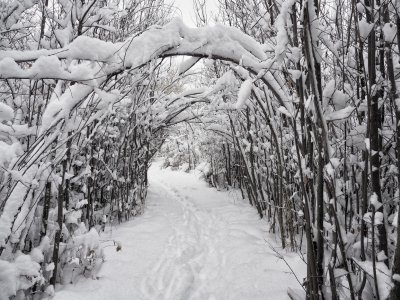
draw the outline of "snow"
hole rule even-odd
[[[378,210],[382,205],[382,203],[378,201],[378,197],[376,193],[373,193],[370,198],[370,204],[374,206],[375,210]]]
[[[328,121],[334,121],[346,119],[350,116],[355,109],[355,107],[350,106],[330,113],[325,114],[325,119]]]
[[[12,262],[5,261],[0,259],[0,300],[6,300],[10,297],[16,294],[19,289],[25,289],[30,287],[34,285],[37,281],[41,280],[40,267],[38,263],[33,260],[31,256],[20,253],[17,252],[15,260]]]
[[[78,224],[78,220],[81,218],[82,214],[82,210],[78,209],[67,213],[66,218],[65,224]],[[76,207],[79,208],[81,207]]]
[[[89,250],[91,250],[96,249],[99,245],[99,235],[95,228],[90,228],[92,229],[88,232],[84,234],[77,236],[73,238],[73,243]],[[89,251],[84,251],[85,253]]]
[[[3,260],[0,260],[0,300],[5,300],[9,299],[9,297],[15,294],[17,290],[17,282],[16,277],[18,276],[17,271],[13,264]]]
[[[363,13],[365,12],[365,7],[364,3],[362,3],[361,1],[357,3],[356,7],[358,12],[362,14]]]
[[[365,222],[370,223],[371,223],[372,219],[372,212],[368,212],[364,214],[363,218]]]
[[[1,152],[0,161],[0,167],[7,167],[10,162],[21,154],[23,153],[22,147],[20,143],[17,141],[10,145],[2,141],[0,141],[0,154]]]
[[[288,71],[291,75],[294,80],[298,80],[301,77],[302,73],[301,71],[292,69],[288,69]]]
[[[225,73],[219,78],[217,80],[212,90],[213,93],[215,93],[226,88],[231,87],[235,84],[236,80],[235,76],[232,70],[229,70],[229,71]]]
[[[365,146],[368,152],[369,150],[370,152],[370,140],[371,139],[367,138],[365,140]]]
[[[46,271],[53,271],[55,267],[55,266],[53,262],[49,264],[46,266]]]
[[[388,259],[388,258],[384,252],[385,251],[380,251],[377,255],[377,260],[381,262],[382,261],[384,261]]]
[[[334,274],[335,278],[337,278],[347,275],[349,272],[344,269],[340,268],[336,268],[338,269],[334,269]]]
[[[33,261],[40,263],[44,261],[44,256],[42,250],[38,247],[36,248],[35,248],[30,252],[30,256],[31,256]]]
[[[76,84],[71,87],[74,91],[66,92],[60,96],[61,101],[54,108],[54,101],[49,105],[51,116],[59,116],[57,120],[61,119],[62,115],[67,116],[72,108],[92,92],[92,86],[97,87],[108,78],[108,74],[116,74],[124,70],[138,68],[152,60],[161,57],[188,55],[197,57],[221,59],[233,62],[259,76],[274,94],[281,105],[291,112],[291,102],[286,100],[291,97],[283,87],[285,83],[282,79],[270,71],[275,61],[268,58],[264,51],[264,47],[251,37],[238,29],[219,24],[197,28],[190,28],[184,25],[181,19],[173,19],[163,27],[155,26],[136,37],[129,38],[124,42],[114,44],[86,36],[80,36],[63,48],[59,49],[30,51],[18,51],[12,50],[0,52],[0,78],[28,78],[33,79],[48,78],[63,79],[73,81],[84,81],[85,84]],[[77,65],[70,66],[70,70],[60,62],[64,59],[68,61],[78,61],[85,60]],[[34,61],[31,68],[21,69],[18,62]],[[70,108],[61,98],[73,98]],[[91,61],[105,62],[105,66],[101,67]],[[63,107],[67,108],[63,114],[59,114]],[[43,119],[48,126],[48,115]]]
[[[98,300],[107,299],[288,299],[287,287],[301,289],[295,278],[282,260],[278,259],[265,240],[275,247],[289,263],[299,278],[305,277],[306,266],[297,254],[283,252],[267,232],[267,223],[257,217],[256,210],[238,197],[235,191],[220,192],[210,187],[200,178],[200,171],[190,173],[159,169],[161,161],[153,164],[149,172],[150,185],[146,208],[144,214],[115,228],[109,229],[101,236],[106,260],[98,275],[98,280],[83,278],[75,284],[57,288],[54,300],[73,299]],[[121,251],[116,251],[113,241],[119,241],[122,246]]]
[[[336,110],[351,109],[346,107],[346,102],[350,99],[349,96],[342,91],[336,88],[336,82],[333,78],[326,85],[323,91],[323,95],[324,107],[326,107],[327,106],[330,99],[333,105]]]
[[[295,289],[289,288],[288,290],[288,294],[292,300],[301,300],[306,299],[306,294],[304,290],[300,289]]]
[[[374,217],[374,225],[378,225],[383,224],[383,213],[381,212],[375,212]],[[371,212],[366,212],[363,217],[364,221],[371,224],[372,222],[373,213]]]
[[[93,91],[93,87],[87,85],[81,84],[75,84],[69,88],[66,92],[59,97],[55,91],[50,101],[43,114],[42,125],[42,132],[46,131],[58,121],[64,117],[67,117],[72,109],[81,101],[86,97]]]
[[[0,248],[6,245],[7,238],[10,236],[11,232],[14,222],[14,216],[16,216],[19,211],[24,203],[24,201],[27,191],[28,187],[20,182],[18,182],[15,187],[13,193],[9,196],[8,200],[5,204],[2,214],[0,216]],[[30,178],[33,180],[35,174],[37,170],[37,165],[33,165],[30,169],[28,169],[26,174],[26,178]]]
[[[290,118],[293,118],[293,116],[285,107],[281,106],[277,108],[277,110],[284,115],[285,115]]]
[[[383,262],[377,262],[376,265],[376,270],[379,294],[381,299],[386,299],[389,295],[391,284],[391,280],[390,271],[387,267]],[[373,278],[373,265],[371,261],[360,261],[355,259],[356,263],[361,266],[363,270],[367,272],[368,275],[369,273],[369,277]]]
[[[12,227],[10,239],[11,244],[12,243],[18,243],[22,235],[22,231],[25,229],[26,223],[28,219],[28,214],[30,213],[31,209],[31,201],[27,201],[25,200],[20,208],[19,212],[16,218]],[[32,192],[30,191],[26,193],[29,195]],[[27,199],[32,199],[32,198],[28,196]]]
[[[14,112],[12,108],[4,103],[0,102],[0,122],[3,121],[9,121],[13,119],[14,117]]]
[[[113,54],[115,54],[116,50],[122,46],[122,43],[113,43],[104,41],[86,36],[79,36],[69,45],[69,51],[73,57],[83,57],[81,58],[93,61],[108,61]],[[88,51],[89,48],[93,51]]]
[[[375,213],[374,224],[377,225],[383,224],[384,217],[382,212],[377,212]]]
[[[9,78],[21,79],[25,78],[36,79],[46,79],[44,78],[61,79],[79,81],[90,81],[96,77],[96,68],[91,66],[89,62],[84,62],[72,64],[72,68],[69,72],[57,56],[39,56],[29,69],[22,69],[13,58],[7,57],[0,60],[0,78],[6,79]],[[86,56],[82,55],[80,56],[87,58]]]
[[[360,38],[364,41],[367,39],[370,33],[374,26],[374,24],[369,23],[364,19],[363,19],[359,21],[359,26]]]
[[[392,23],[387,23],[383,26],[382,30],[384,34],[384,36],[385,42],[392,43],[395,41],[396,35],[396,26]]]
[[[392,222],[392,226],[393,226],[397,227],[398,219],[398,211],[396,211],[393,218]]]
[[[287,0],[282,3],[282,6],[280,12],[276,19],[274,26],[276,28],[277,32],[276,38],[277,42],[275,49],[275,56],[278,62],[282,62],[286,51],[289,40],[286,28],[292,24],[286,20],[290,19],[291,8],[295,4],[297,0]]]
[[[250,78],[244,81],[241,86],[238,93],[238,98],[235,107],[238,109],[242,109],[246,102],[250,97],[252,89],[252,79]]]
[[[0,247],[7,245],[7,251],[20,241],[24,241],[31,223],[40,225],[40,214],[35,213],[40,194],[27,188],[35,189],[45,176],[38,177],[46,168],[55,170],[45,172],[56,183],[60,181],[58,160],[45,153],[43,149],[54,149],[54,156],[63,157],[63,143],[50,147],[61,132],[80,133],[79,123],[87,123],[99,116],[107,117],[106,113],[99,111],[92,117],[84,117],[93,102],[96,110],[111,110],[114,105],[126,92],[109,91],[108,87],[119,86],[118,80],[110,77],[131,68],[132,81],[136,83],[136,75],[147,75],[139,68],[153,59],[182,55],[194,55],[180,65],[179,73],[187,72],[200,58],[220,59],[230,64],[238,65],[218,79],[214,87],[190,90],[168,98],[168,112],[156,111],[171,123],[181,121],[192,116],[190,112],[169,113],[197,99],[205,98],[224,89],[237,90],[235,74],[245,79],[239,90],[236,109],[244,108],[253,91],[261,96],[271,119],[270,128],[251,117],[248,123],[261,124],[248,133],[255,139],[254,152],[265,151],[265,158],[260,157],[261,171],[271,164],[273,170],[277,154],[270,142],[257,143],[257,139],[269,138],[271,132],[281,132],[282,156],[287,168],[296,168],[296,160],[304,168],[305,179],[313,177],[311,170],[305,168],[307,159],[312,159],[312,153],[297,158],[292,141],[292,131],[279,124],[279,113],[291,118],[289,125],[296,124],[298,116],[292,106],[300,100],[288,84],[281,68],[297,67],[292,63],[299,62],[300,70],[287,69],[293,80],[301,79],[303,72],[312,75],[314,64],[308,61],[301,48],[290,47],[288,35],[292,36],[291,8],[297,0],[278,0],[274,29],[268,24],[266,36],[271,44],[261,45],[249,36],[235,29],[218,24],[201,28],[188,28],[178,19],[164,26],[155,26],[121,43],[111,43],[87,36],[73,37],[74,15],[68,27],[53,31],[62,48],[50,50],[20,51],[0,51],[0,78],[27,79],[54,78],[56,83],[54,90],[50,80],[36,81],[39,86],[45,84],[55,92],[45,101],[29,103],[29,115],[25,115],[28,80],[19,80],[22,84],[15,97],[6,96],[0,103],[0,131],[5,138],[0,141],[0,167],[13,179],[11,196],[1,204],[0,229]],[[67,236],[67,227],[78,228],[69,241],[60,245],[71,254],[61,265],[61,273],[70,267],[94,268],[91,255],[103,256],[99,248],[106,250],[107,260],[97,281],[84,279],[80,282],[59,290],[57,297],[69,299],[85,298],[150,299],[247,299],[284,298],[288,286],[299,286],[283,264],[268,247],[264,239],[271,240],[265,220],[258,220],[255,210],[241,200],[235,191],[217,192],[197,178],[198,173],[187,174],[157,169],[157,163],[151,171],[151,185],[147,208],[143,216],[100,235],[93,229],[88,232],[82,222],[82,207],[89,202],[82,196],[70,202],[69,211],[65,210],[62,232]],[[349,49],[346,60],[352,58],[353,65],[343,59],[343,73],[356,67],[356,47],[332,40],[335,35],[331,28],[317,18],[313,1],[308,1],[311,36],[310,46],[317,52],[313,57],[319,60],[324,52],[323,77],[323,108],[314,105],[313,96],[304,80],[307,113],[315,123],[315,110],[324,116],[321,120],[326,136],[338,125],[338,135],[324,143],[328,152],[326,173],[335,184],[335,191],[342,191],[345,185],[353,196],[354,188],[359,189],[359,176],[364,164],[359,149],[371,149],[365,122],[357,126],[354,110],[367,111],[366,99],[360,99],[354,90],[352,75],[345,83],[329,63],[344,49]],[[43,263],[42,270],[49,272],[54,268],[41,246],[33,249],[28,256],[17,254],[7,262],[0,261],[0,291],[0,298],[8,298],[20,284],[18,276],[38,277],[37,264]],[[339,121],[350,118],[347,147],[356,146],[351,165],[358,169],[347,182],[342,182],[344,155],[341,150],[343,126]],[[388,215],[374,193],[369,200],[374,211],[363,216],[370,224],[397,224],[398,212]],[[250,144],[243,134],[243,130],[226,132],[224,118],[217,118],[218,122],[204,128],[238,139],[244,160],[243,166],[250,168],[247,160]],[[70,164],[81,167],[77,176],[71,171],[64,177],[74,183],[95,174],[83,154],[82,159]],[[386,42],[391,44],[396,36],[395,26],[388,22],[381,28]],[[283,253],[298,274],[304,275],[304,266],[296,255]],[[375,25],[362,19],[359,24],[361,39],[366,39]],[[123,184],[130,180],[104,166],[115,182]],[[387,125],[379,134],[389,141],[394,129]],[[233,127],[240,123],[241,113],[233,113]],[[324,220],[324,227],[328,233],[337,229]],[[344,234],[345,244],[351,247],[353,236]],[[11,169],[23,168],[24,164],[29,164],[28,174]],[[87,140],[88,145],[95,134],[100,125],[96,125]],[[52,204],[49,220],[55,220],[56,210]],[[335,269],[336,278],[345,275],[344,269]],[[95,21],[96,15],[90,13],[85,24]],[[117,127],[109,132],[117,140],[119,131]],[[365,6],[361,1],[356,7],[365,14]],[[12,280],[2,287],[4,274]],[[294,205],[299,217],[304,217],[304,212]],[[44,164],[39,168],[31,165],[35,160]],[[112,220],[103,215],[103,223],[112,224]],[[329,132],[325,121],[335,122]],[[140,84],[151,89],[150,79]],[[379,252],[378,261],[386,260],[384,253]],[[108,26],[97,24],[101,29],[114,30]],[[325,203],[333,203],[328,196],[324,193]],[[48,246],[54,237],[49,229]],[[72,118],[64,127],[60,120]],[[394,165],[387,174],[397,174]],[[19,16],[17,12],[10,15],[10,21]],[[311,132],[311,143],[319,137]],[[29,116],[33,125],[23,124]],[[9,24],[13,28],[21,28],[22,24]],[[151,118],[144,118],[146,126],[152,122]],[[188,169],[189,164],[182,164],[180,170]],[[359,250],[360,245],[357,241],[352,248]],[[58,224],[49,221],[50,226],[58,228]],[[372,151],[371,156],[380,155],[379,151]],[[146,113],[147,106],[137,111]],[[255,7],[246,3],[251,12]],[[260,78],[263,83],[252,85]],[[20,139],[33,134],[32,139]],[[90,2],[83,5],[89,10]],[[301,13],[298,26],[303,22]],[[132,83],[133,96],[137,95]],[[54,294],[50,286],[48,295]],[[20,156],[19,165],[14,164]],[[214,102],[225,102],[224,98]],[[267,171],[258,175],[271,174]],[[113,187],[107,184],[107,191]],[[270,241],[280,251],[279,246]],[[340,222],[342,214],[338,212]]]

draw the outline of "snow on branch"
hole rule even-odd
[[[208,26],[200,28],[190,28],[184,25],[180,19],[175,19],[163,27],[154,27],[133,38],[128,39],[122,43],[115,43],[105,42],[98,39],[85,36],[80,36],[64,48],[52,50],[22,51],[0,51],[0,78],[6,79],[11,78],[24,78],[33,79],[52,78],[73,81],[85,81],[96,80],[98,86],[110,76],[121,73],[126,70],[138,68],[157,58],[185,55],[200,58],[208,58],[229,61],[241,66],[261,79],[275,95],[280,104],[291,111],[286,100],[290,96],[283,89],[281,84],[270,70],[273,63],[273,58],[269,60],[263,50],[263,46],[249,36],[236,29],[222,25]],[[101,70],[98,69],[98,64],[82,64],[67,66],[59,62],[64,59],[97,62],[102,64]],[[17,65],[24,62],[31,64],[28,68]]]

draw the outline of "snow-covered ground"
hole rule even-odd
[[[197,299],[201,300],[244,299],[288,299],[287,287],[301,288],[285,262],[278,258],[266,241],[275,246],[283,255],[301,281],[305,274],[306,266],[297,254],[280,250],[278,244],[268,232],[266,222],[258,218],[256,211],[232,192],[221,192],[211,188],[199,178],[199,174],[159,169],[160,163],[156,162],[149,170],[150,186],[146,209],[144,214],[115,228],[101,237],[105,240],[116,240],[122,243],[122,250],[117,252],[114,246],[104,247],[106,260],[101,269],[97,280],[82,278],[76,283],[62,287],[55,295],[55,300],[80,299],[112,300],[167,299],[176,300]]]

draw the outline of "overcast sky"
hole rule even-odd
[[[176,7],[178,7],[182,14],[182,18],[186,25],[193,26],[195,25],[195,19],[194,15],[193,8],[192,0],[171,0],[171,2],[174,2]]]
[[[182,14],[182,18],[185,24],[191,27],[197,26],[195,24],[195,17],[193,7],[193,0],[170,0],[170,2],[174,2],[176,7],[180,10]],[[216,0],[207,0],[207,9],[209,10],[212,8],[216,8]]]

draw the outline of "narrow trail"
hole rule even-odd
[[[213,281],[217,279],[221,268],[226,260],[224,254],[221,250],[218,244],[224,229],[223,223],[214,216],[196,208],[190,201],[188,197],[181,195],[177,189],[168,187],[163,185],[164,189],[168,192],[169,198],[177,202],[181,209],[182,215],[178,217],[174,225],[174,233],[170,236],[165,250],[151,271],[142,282],[142,290],[148,299],[212,299],[214,295],[205,288]]]
[[[266,223],[258,218],[255,210],[232,193],[226,192],[219,192],[211,188],[194,174],[159,169],[159,164],[155,163],[149,171],[150,185],[147,206],[144,214],[106,233],[102,238],[118,240],[122,245],[122,251],[116,252],[115,247],[105,247],[106,260],[100,271],[98,280],[87,279],[83,278],[76,283],[61,288],[56,294],[55,300],[70,299],[131,299],[178,300],[289,299],[286,293],[288,287],[300,288],[295,278],[283,261],[277,258],[265,241],[265,238],[279,250],[278,244],[266,231]],[[304,277],[305,265],[297,255],[283,252],[299,279]]]

